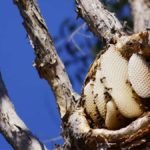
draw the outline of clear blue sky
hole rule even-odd
[[[11,0],[2,0],[0,6],[0,18],[1,22],[0,35],[0,70],[12,101],[15,107],[17,112],[27,125],[37,137],[39,137],[41,141],[43,141],[59,136],[60,132],[60,125],[59,116],[56,107],[53,95],[46,81],[40,79],[36,71],[32,66],[34,58],[34,54],[32,49],[26,37],[26,33],[22,25],[22,18],[21,18],[17,8]],[[56,36],[58,33],[59,26],[65,18],[71,18],[76,20],[76,15],[75,10],[73,7],[73,0],[39,0],[39,6],[48,26],[50,32],[52,36]],[[0,150],[10,150],[11,148],[0,134]],[[53,142],[47,144],[48,148],[52,149]]]

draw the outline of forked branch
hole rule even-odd
[[[28,34],[31,43],[35,51],[36,58],[34,64],[39,73],[40,77],[46,79],[51,86],[55,94],[57,103],[59,107],[61,116],[64,122],[63,127],[65,142],[64,149],[82,149],[89,148],[96,149],[100,148],[119,147],[119,148],[128,146],[130,143],[130,148],[146,142],[148,138],[142,138],[147,136],[150,132],[149,121],[150,116],[148,112],[124,128],[115,131],[104,129],[92,129],[89,125],[84,110],[81,106],[77,107],[74,107],[75,100],[79,98],[75,95],[68,77],[63,64],[57,54],[52,42],[52,40],[48,32],[48,30],[37,6],[34,0],[14,0],[19,9],[20,13],[23,18],[23,24]],[[139,52],[141,49],[145,50],[149,49],[148,40],[148,33],[140,33],[136,35],[131,36],[127,36],[123,31],[123,27],[113,13],[111,13],[101,4],[99,0],[76,0],[77,4],[77,8],[78,13],[87,23],[89,27],[97,37],[103,37],[107,43],[113,43],[117,50],[126,58],[131,54],[135,52],[135,50]],[[67,115],[67,119],[63,116]],[[149,57],[149,51],[148,54]]]

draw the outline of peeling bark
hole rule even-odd
[[[17,5],[21,15],[23,19],[23,24],[28,34],[30,42],[35,51],[35,56],[36,56],[34,65],[36,68],[41,78],[43,78],[48,81],[48,82],[52,88],[54,93],[56,97],[56,101],[58,105],[59,111],[60,109],[61,118],[63,118],[67,112],[71,111],[71,110],[73,106],[74,99],[78,98],[77,94],[73,91],[72,86],[69,79],[62,62],[57,54],[50,35],[48,32],[47,26],[46,26],[45,22],[40,13],[40,11],[36,3],[32,0],[14,0],[15,4]]]
[[[142,148],[149,147],[150,131],[150,118],[149,107],[143,115],[131,122],[126,126],[120,129],[116,130],[110,130],[103,128],[93,128],[88,118],[88,116],[83,105],[78,101],[79,97],[73,90],[70,81],[66,72],[63,64],[58,56],[47,28],[36,2],[32,0],[14,0],[15,4],[17,5],[21,15],[23,18],[23,24],[28,34],[30,42],[35,51],[35,66],[41,78],[43,78],[48,81],[52,88],[55,94],[57,103],[60,111],[62,122],[63,131],[63,135],[65,142],[62,148],[58,147],[55,149],[62,149],[66,150],[75,149],[90,149],[94,150],[99,149],[134,149],[138,147],[142,146]],[[105,39],[107,43],[112,43],[109,45],[107,45],[106,49],[111,46],[115,47],[120,53],[127,61],[133,53],[139,53],[149,60],[150,56],[149,32],[143,32],[135,34],[128,36],[123,30],[123,28],[119,21],[114,14],[105,9],[99,0],[76,0],[77,6],[77,11],[80,17],[82,17],[87,23],[92,32],[97,36]],[[4,135],[14,147],[13,139],[11,142],[13,129],[20,131],[22,135],[29,132],[27,128],[21,121],[21,125],[12,127],[7,126],[7,130],[5,130],[5,122],[0,121],[1,130]],[[92,69],[89,71],[86,78],[85,82],[88,82],[89,79],[93,79],[95,72],[97,68]],[[136,3],[134,8],[139,1],[133,0],[131,4]],[[142,32],[145,28],[145,20],[142,26]],[[97,60],[100,58],[96,58],[93,64],[97,64]],[[6,99],[5,102],[7,102],[8,97],[2,97],[2,99]],[[34,139],[39,141],[31,135],[30,140]],[[81,95],[81,101],[84,97],[84,95]],[[16,119],[10,116],[15,122]],[[135,31],[139,31],[139,27],[137,30],[135,27]],[[9,135],[9,130],[12,132]],[[136,15],[134,15],[135,19],[136,21]],[[142,9],[145,10],[144,6]],[[17,138],[17,143],[19,140]],[[147,21],[150,21],[146,18]],[[10,115],[10,112],[7,113]],[[27,145],[30,146],[30,143]],[[84,85],[83,88],[84,91]]]
[[[119,36],[125,34],[123,31],[123,27],[119,21],[115,16],[114,13],[109,12],[102,3],[98,0],[76,0],[77,8],[77,12],[80,17],[84,19],[87,24],[92,32],[98,37],[100,38],[104,38],[108,44],[111,41],[113,44]]]
[[[150,29],[150,1],[148,0],[130,0],[130,3],[132,8],[132,12],[134,19],[134,30],[135,32],[139,32],[143,31],[147,29]]]
[[[7,140],[9,144],[11,144],[14,149],[17,150],[46,150],[45,146],[33,135],[24,123],[19,117],[16,113],[14,108],[10,100],[6,89],[4,84],[2,80],[1,73],[0,75],[0,131],[4,136]]]
[[[94,150],[102,148],[105,149],[110,149],[115,148],[119,149],[128,148],[128,149],[138,147],[141,143],[141,145],[147,142],[149,142],[149,138],[148,139],[147,136],[149,137],[150,130],[149,121],[150,123],[150,114],[148,113],[146,114],[142,117],[136,120],[124,128],[122,128],[118,130],[109,130],[101,128],[102,129],[94,129],[90,128],[85,116],[86,116],[83,109],[79,108],[70,118],[69,120],[70,126],[69,130],[70,134],[70,136],[72,136],[70,143],[71,143],[70,148],[67,147],[68,145],[63,149],[90,149]]]

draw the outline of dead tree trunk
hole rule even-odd
[[[65,68],[56,51],[46,25],[40,13],[37,3],[33,0],[14,0],[14,2],[17,6],[23,19],[23,24],[28,34],[29,40],[35,52],[35,65],[40,77],[46,79],[55,94],[57,104],[62,121],[63,135],[65,142],[62,147],[56,147],[56,149],[72,150],[73,149],[91,150],[102,149],[133,149],[138,148],[143,149],[149,147],[150,131],[150,116],[149,107],[145,107],[147,102],[150,98],[150,86],[149,82],[150,76],[149,68],[150,54],[150,40],[149,42],[150,33],[144,29],[149,29],[149,18],[150,16],[149,1],[135,0],[131,0],[131,5],[133,9],[134,21],[134,31],[139,33],[128,35],[119,21],[114,14],[108,11],[99,0],[76,0],[77,12],[79,16],[83,18],[91,30],[97,37],[105,39],[107,44],[105,50],[96,57],[86,77],[81,96],[77,95],[72,88],[70,81],[66,72]],[[1,126],[1,131],[8,141],[16,149],[22,149],[16,146],[17,142],[10,135],[9,129],[12,130],[11,127],[4,131],[4,126]],[[139,71],[135,76],[133,69],[136,64],[132,59],[137,59],[137,61],[142,67],[143,72]],[[14,128],[22,133],[22,137],[25,137],[27,133],[26,127],[18,126]],[[29,135],[31,140],[33,139],[39,145],[40,142],[30,134]],[[141,83],[141,89],[134,81]],[[0,125],[4,123],[2,119],[0,121]],[[24,140],[21,137],[21,144]],[[119,65],[123,64],[123,69]],[[130,79],[126,76],[129,74]],[[102,101],[99,99],[103,96]],[[110,65],[114,66],[111,69]],[[121,70],[114,70],[119,68]],[[133,76],[136,78],[132,80]],[[140,16],[141,12],[143,17]],[[12,120],[14,119],[10,116]]]

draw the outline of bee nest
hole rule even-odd
[[[122,56],[120,52],[116,50],[115,46],[111,45],[109,49],[102,54],[94,63],[90,69],[83,92],[84,98],[84,107],[87,113],[95,123],[99,115],[104,121],[106,128],[111,129],[115,129],[119,128],[121,124],[123,124],[124,119],[131,118],[131,119],[136,118],[143,114],[144,111],[142,105],[142,98],[150,97],[150,76],[149,65],[143,57],[137,54],[133,54],[128,60]]]
[[[130,59],[129,62],[128,67],[128,71],[129,79],[131,83],[133,88],[138,95],[143,98],[147,98],[150,97],[150,70],[148,62],[145,61],[143,57],[137,54],[133,54]]]

